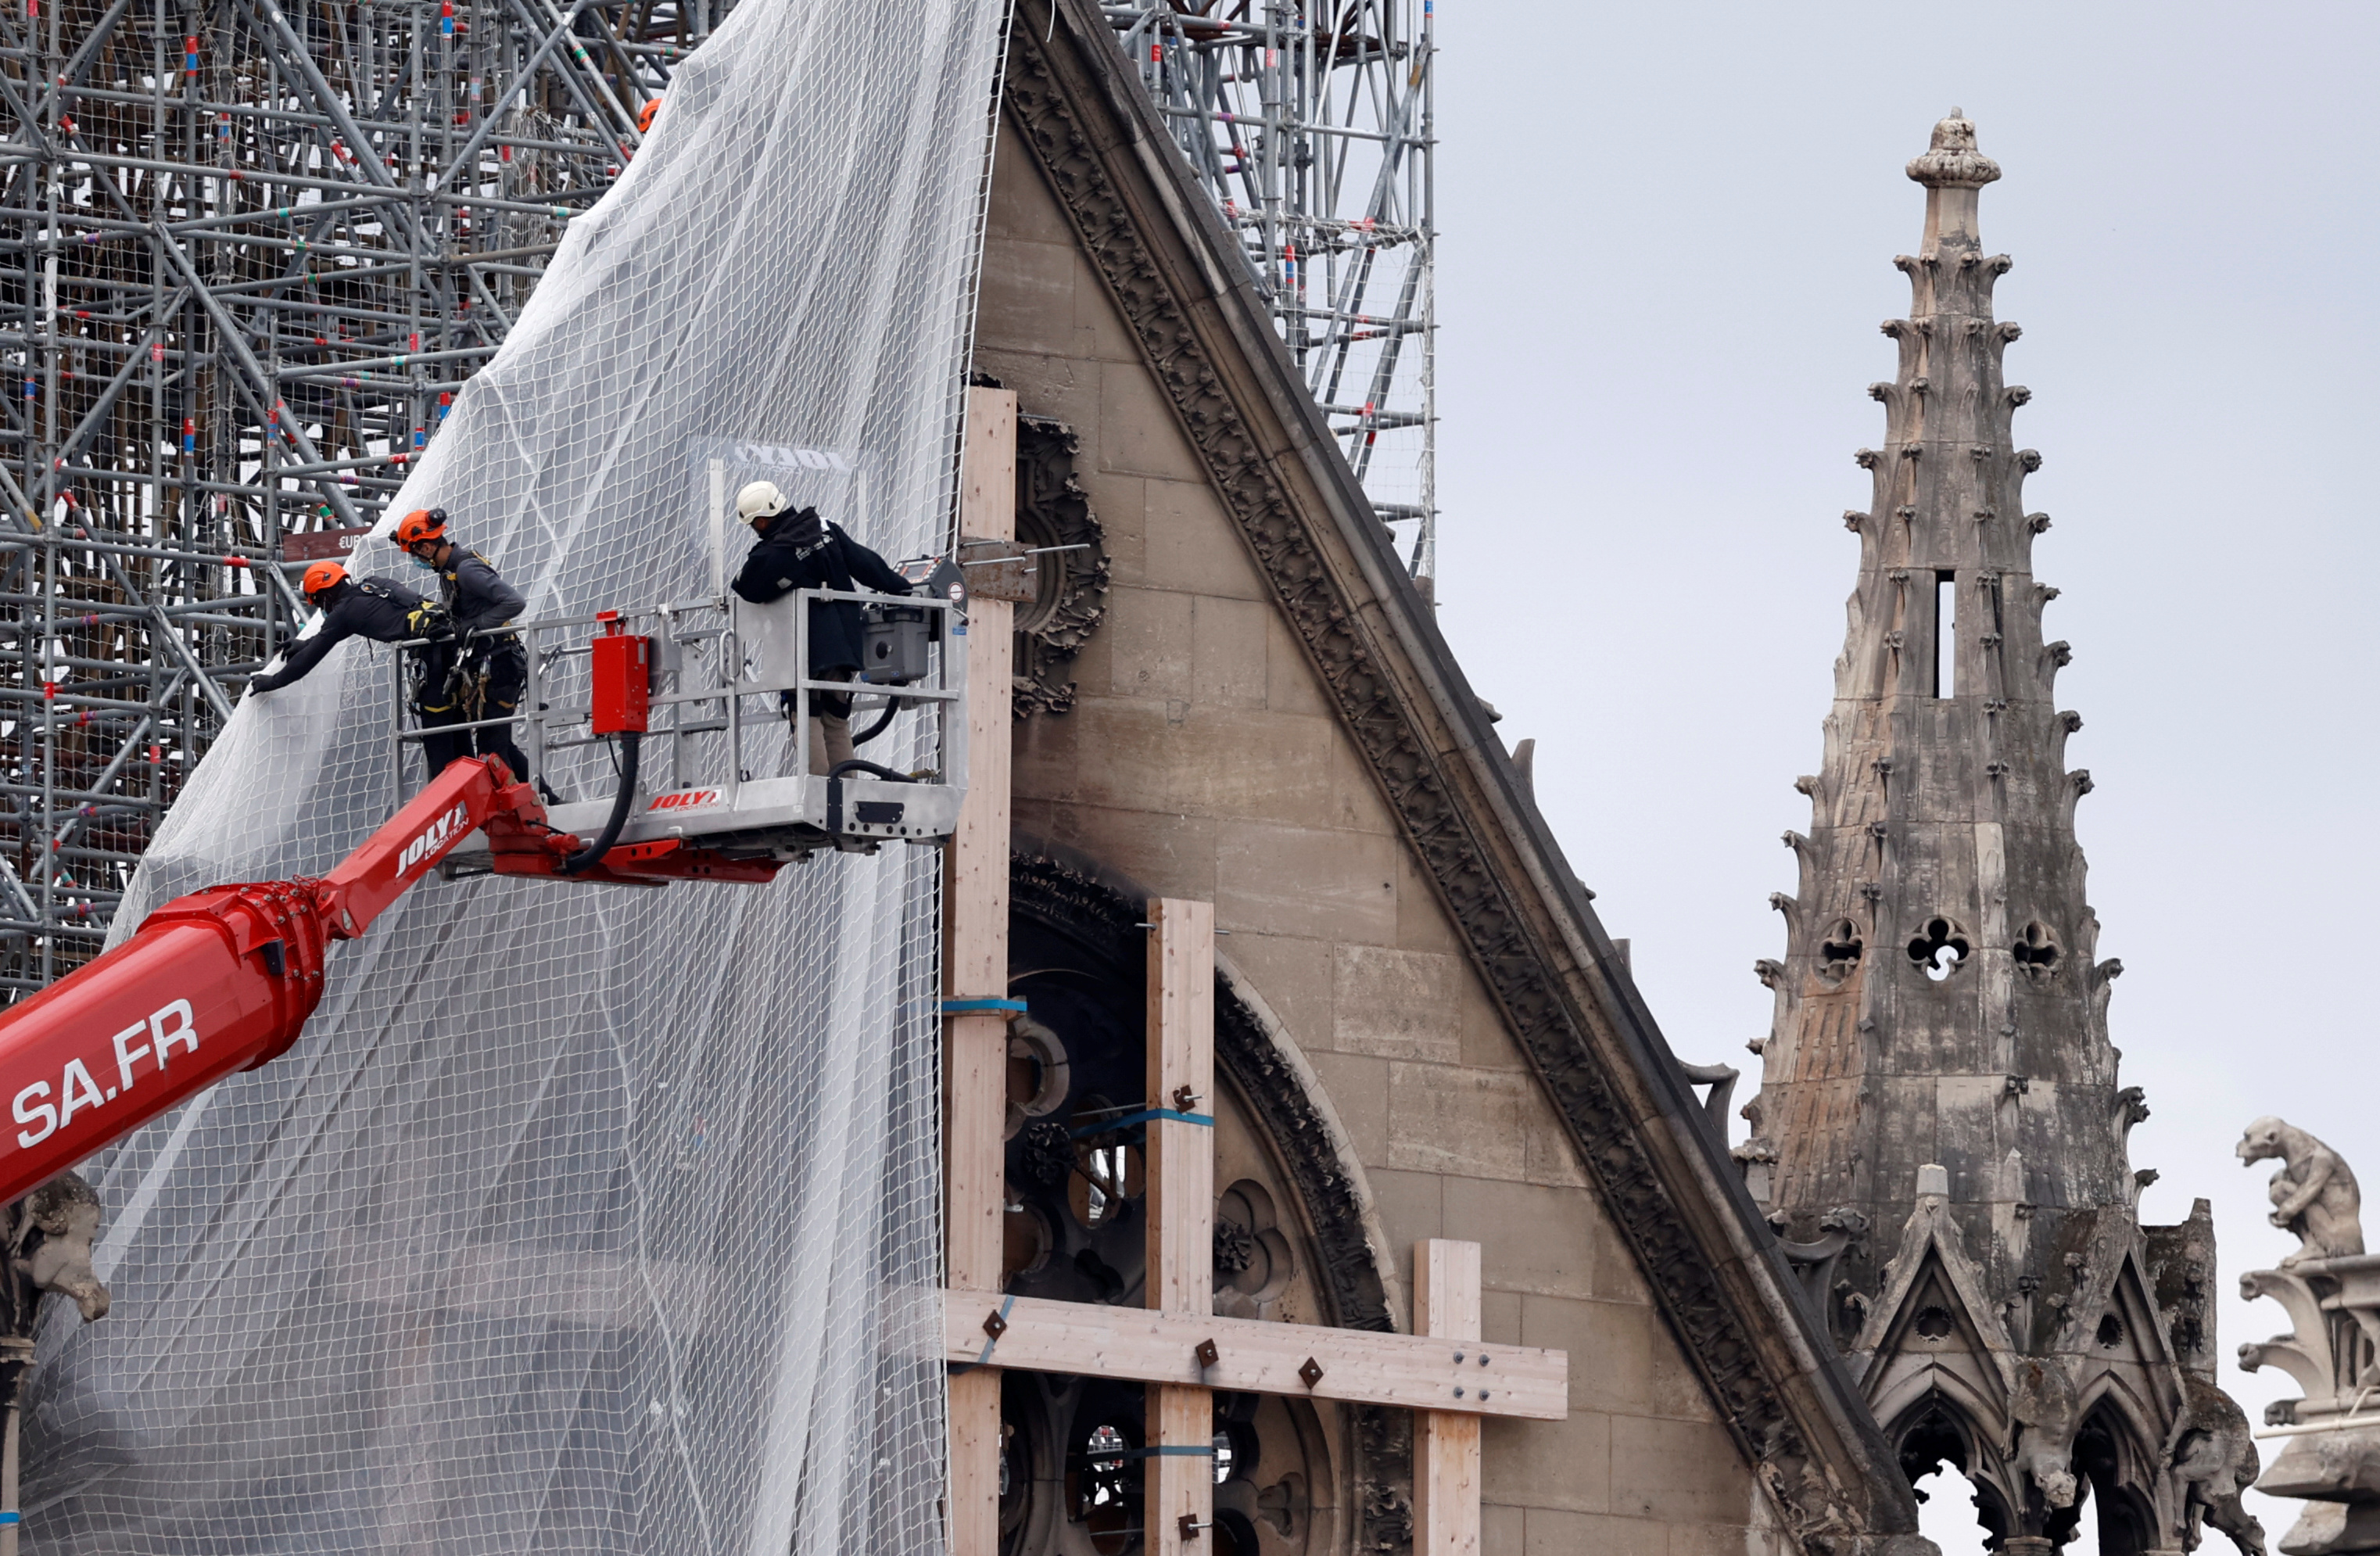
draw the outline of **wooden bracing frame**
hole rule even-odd
[[[1018,1008],[1007,997],[1011,606],[979,598],[971,603],[968,795],[959,831],[949,845],[945,908],[946,1358],[951,1362],[949,1524],[951,1556],[998,1556],[1002,1368],[1135,1379],[1148,1386],[1143,1550],[1156,1556],[1199,1556],[1213,1523],[1212,1396],[1215,1390],[1300,1395],[1415,1409],[1415,1556],[1475,1556],[1480,1547],[1480,1416],[1560,1419],[1567,1414],[1568,1358],[1561,1352],[1479,1344],[1481,1270],[1477,1244],[1433,1239],[1416,1245],[1414,1333],[1399,1334],[1214,1318],[1212,1314],[1214,925],[1211,904],[1167,898],[1148,904],[1146,1310],[1011,1297],[1001,1293],[1007,1022]],[[1015,395],[1002,390],[969,390],[960,531],[972,538],[1013,540]]]

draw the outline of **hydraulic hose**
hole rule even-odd
[[[833,764],[826,776],[831,780],[837,779],[848,772],[856,771],[863,772],[891,782],[912,783],[917,781],[914,776],[856,758]]]
[[[635,732],[624,732],[618,735],[621,752],[620,781],[612,809],[601,833],[595,842],[565,860],[560,870],[567,876],[584,873],[601,861],[617,841],[635,800],[638,769],[641,735]]]
[[[879,716],[862,732],[855,734],[852,737],[854,746],[864,744],[877,737],[889,728],[900,708],[897,700],[888,699],[887,704]]]

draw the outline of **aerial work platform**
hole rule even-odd
[[[6,1202],[236,1071],[262,1065],[294,1044],[323,994],[329,947],[355,938],[427,875],[494,874],[529,880],[648,885],[696,880],[761,884],[821,849],[872,854],[887,842],[940,846],[959,833],[974,746],[1004,759],[1004,743],[970,727],[969,665],[1000,695],[999,734],[1005,735],[1009,604],[992,604],[971,639],[965,568],[982,569],[986,601],[1005,602],[1030,586],[1030,559],[1011,541],[961,540],[957,553],[903,564],[910,595],[803,589],[760,604],[724,590],[724,531],[714,525],[712,596],[651,607],[516,621],[484,637],[518,638],[527,661],[521,704],[513,717],[410,728],[415,675],[444,675],[472,639],[411,639],[393,655],[385,711],[398,791],[386,821],[327,875],[215,886],[166,903],[106,954],[0,1014],[0,1085],[20,1130],[0,1133],[0,1202]],[[431,736],[518,724],[531,774],[516,773],[497,756],[459,756],[418,787],[409,749]],[[815,675],[808,655],[812,611],[860,610],[863,672],[849,681]],[[853,741],[882,752],[814,773],[812,711],[826,697],[852,698]],[[567,802],[545,800],[534,784],[559,757],[602,747],[611,762],[571,761],[567,782],[595,791]],[[1013,461],[971,470],[965,492],[973,506],[1013,489]],[[1013,437],[1013,403],[987,433],[1004,450]]]
[[[803,590],[766,606],[721,602],[516,624],[530,656],[524,709],[536,761],[576,746],[612,744],[618,758],[611,796],[551,808],[497,757],[459,757],[400,804],[387,822],[327,876],[220,886],[165,903],[127,942],[0,1015],[0,1084],[22,1129],[0,1143],[0,1203],[12,1198],[233,1072],[268,1063],[294,1043],[322,994],[329,945],[355,938],[431,870],[640,885],[695,879],[759,882],[820,847],[868,852],[887,839],[932,845],[956,832],[967,762],[965,591],[953,564],[930,565],[941,593],[926,598]],[[847,691],[871,701],[874,725],[928,763],[909,772],[856,760],[808,774],[810,699]],[[802,612],[849,601],[871,612],[865,644],[883,680],[845,683],[809,675]],[[791,697],[793,775],[760,777],[747,770],[783,694]],[[662,747],[655,792],[639,786],[642,743]],[[404,682],[391,699],[398,750],[426,732],[403,728]]]
[[[431,735],[517,722],[532,770],[543,776],[558,754],[594,745],[615,750],[613,790],[549,806],[549,821],[556,829],[606,841],[602,866],[577,879],[614,881],[698,877],[759,880],[820,849],[872,851],[886,842],[937,845],[953,832],[966,789],[966,597],[956,565],[927,558],[905,568],[933,591],[905,596],[809,589],[761,605],[731,597],[512,624],[528,654],[528,678],[518,718],[425,729],[406,727],[407,654],[393,664],[389,712],[401,772],[412,771],[401,749]],[[805,612],[856,603],[866,612],[868,666],[856,682],[812,675]],[[824,773],[812,772],[816,699],[848,695],[856,700],[850,722],[862,756]],[[493,867],[486,837],[476,834],[457,845],[442,867],[448,876],[485,872]]]

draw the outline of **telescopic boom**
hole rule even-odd
[[[10,1100],[10,1118],[0,1121],[0,1203],[8,1202],[237,1070],[258,1067],[290,1048],[322,995],[324,954],[331,941],[353,939],[468,835],[484,830],[496,874],[554,877],[580,840],[551,830],[536,794],[493,758],[456,760],[336,869],[324,877],[216,887],[171,901],[149,916],[130,940],[0,1015],[0,1096]]]

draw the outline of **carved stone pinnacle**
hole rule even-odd
[[[1928,152],[1906,164],[1907,176],[1929,188],[1977,188],[2002,176],[1998,164],[1976,151],[1974,125],[1956,106],[1934,128]]]

